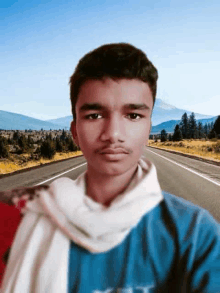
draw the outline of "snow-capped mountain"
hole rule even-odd
[[[172,120],[180,120],[182,116],[186,111],[187,115],[190,115],[192,111],[176,108],[176,107],[166,103],[162,100],[160,99],[156,99],[152,115],[152,125],[154,126],[167,121]],[[194,113],[196,119],[211,118],[214,116],[201,114],[197,113]]]
[[[7,129],[24,130],[26,129],[39,130],[42,128],[46,130],[53,129],[65,129],[70,130],[70,124],[73,119],[72,115],[67,116],[55,119],[51,119],[45,121],[33,118],[23,115],[9,112],[0,110],[0,129]],[[179,109],[174,106],[167,103],[160,99],[156,99],[153,111],[152,118],[152,125],[155,126],[164,122],[172,120],[180,120],[182,116],[185,112],[190,116],[191,112],[183,109]],[[213,116],[207,115],[195,113],[195,119],[207,119],[215,117]]]

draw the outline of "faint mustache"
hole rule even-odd
[[[99,149],[98,149],[94,152],[99,153],[111,152],[114,153],[112,152],[118,153],[122,153],[131,154],[132,152],[132,150],[130,149],[119,146],[115,147],[106,147]]]

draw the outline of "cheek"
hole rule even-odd
[[[77,130],[79,141],[82,143],[92,143],[97,135],[97,132],[98,128],[93,125],[85,124],[81,124],[81,125]]]
[[[130,137],[134,143],[137,142],[141,143],[145,143],[148,138],[149,134],[149,127],[148,123],[146,126],[146,123],[142,124],[137,123],[137,125],[135,125],[132,127],[128,128],[128,132]]]

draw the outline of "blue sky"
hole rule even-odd
[[[51,119],[71,115],[68,82],[79,59],[87,52],[105,43],[122,42],[128,42],[142,49],[159,70],[158,91],[157,97],[177,107],[203,114],[212,115],[220,115],[220,16],[220,1],[168,0],[155,1],[140,0],[126,1],[122,0],[98,1],[91,0],[59,1],[55,0],[47,1],[2,0],[0,6],[0,109],[7,111],[18,113],[41,119]]]

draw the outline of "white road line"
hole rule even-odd
[[[210,178],[203,175],[202,174],[195,171],[189,168],[184,166],[184,165],[177,163],[174,161],[165,157],[154,152],[148,149],[147,150],[167,160],[168,161],[172,162],[172,163],[177,165],[197,175],[217,185],[218,186],[220,186],[220,183],[217,182],[211,179]]]
[[[204,164],[208,164],[210,167],[210,165],[215,168],[220,168],[220,166],[212,164],[213,163],[202,161],[203,160],[198,160]],[[162,150],[167,151],[161,148],[156,148],[152,147],[152,148],[160,150]],[[172,154],[177,154],[178,156],[178,153],[174,153]],[[194,159],[192,158],[188,157],[191,159]],[[190,153],[189,154],[190,156]]]
[[[61,176],[62,175],[67,173],[80,167],[88,163],[84,163],[80,165],[71,169],[69,169],[69,170],[62,173],[60,173],[60,174],[50,178],[51,179],[48,179],[39,183],[34,186],[37,186],[43,184],[44,184],[44,183],[56,178]]]

